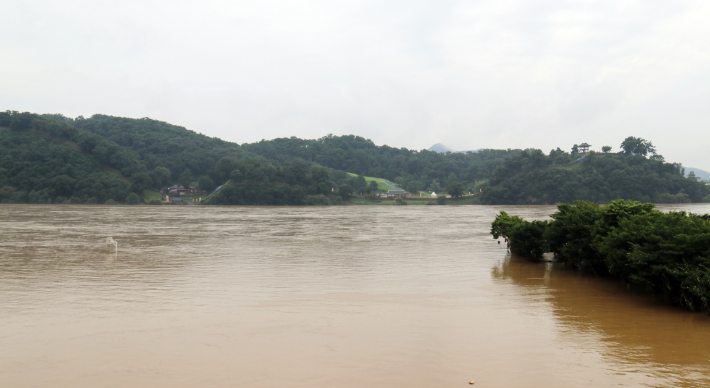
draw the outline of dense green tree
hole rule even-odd
[[[208,175],[209,171],[214,168],[218,160],[228,156],[240,158],[244,155],[238,144],[232,143],[202,135],[182,127],[147,118],[135,119],[116,117],[104,115],[95,115],[90,118],[81,120],[74,120],[70,123],[79,129],[98,136],[123,148],[128,152],[133,152],[139,155],[141,159],[148,169],[159,167],[166,167],[172,172],[178,174],[189,168],[194,175]],[[179,176],[173,176],[171,182],[179,181]],[[233,169],[227,172],[225,178]]]
[[[2,199],[3,202],[38,203],[51,203],[64,202],[71,198],[73,203],[85,202],[92,198],[102,202],[110,198],[122,201],[128,194],[129,181],[122,176],[122,172],[131,173],[145,171],[143,166],[133,154],[97,136],[82,132],[70,125],[68,119],[60,120],[58,114],[51,117],[8,111],[0,113],[0,187],[7,187],[13,194]],[[88,148],[91,144],[100,145],[110,151],[111,159],[100,159],[93,156]],[[14,122],[13,129],[9,126]]]
[[[437,192],[442,190],[441,189],[438,179],[433,179],[432,183],[429,186],[429,190],[433,192]]]
[[[605,203],[617,199],[627,199],[645,202],[670,202],[678,202],[687,197],[691,202],[698,202],[709,192],[708,187],[697,181],[684,177],[680,165],[666,163],[661,160],[648,159],[640,155],[587,153],[585,157],[570,164],[556,164],[557,160],[562,161],[566,160],[556,151],[551,151],[549,156],[529,150],[506,160],[504,165],[498,168],[483,190],[482,201],[489,204],[542,204],[571,203],[576,200],[586,200],[599,203]]]
[[[418,180],[410,180],[404,187],[405,190],[411,193],[415,193],[419,192],[422,188],[422,183]]]
[[[512,254],[535,260],[540,258],[544,252],[553,252],[555,259],[598,274],[619,277],[629,283],[664,296],[671,302],[692,310],[710,311],[710,221],[710,215],[701,216],[682,212],[664,213],[654,209],[652,204],[643,204],[633,201],[614,201],[605,206],[581,201],[572,206],[565,204],[558,206],[558,211],[552,215],[552,221],[527,221],[503,212],[493,222],[491,232],[495,238],[504,237]]]
[[[20,113],[18,112],[11,112],[12,117],[8,121],[7,125],[13,130],[18,131],[25,130],[30,128],[35,118],[31,113],[27,112]]]
[[[503,238],[510,252],[519,257],[534,260],[539,260],[545,252],[549,251],[549,247],[543,236],[548,226],[548,221],[536,221],[528,222],[517,216],[510,216],[502,210],[491,225],[491,233],[495,239]]]
[[[342,197],[346,199],[351,196],[353,192],[353,189],[349,184],[345,183],[347,184],[343,184],[338,187],[338,194]]]
[[[605,153],[609,153],[612,149],[612,147],[610,146],[603,146],[602,148],[602,152]]]
[[[234,164],[228,165],[222,161],[222,169],[240,167],[230,172],[230,180],[224,184],[222,188],[207,199],[206,203],[215,204],[254,205],[294,205],[336,203],[342,202],[341,194],[333,192],[334,184],[330,176],[338,175],[344,183],[350,180],[346,174],[335,174],[332,170],[316,165],[310,166],[302,161],[285,162],[281,168],[258,158],[237,159]]]
[[[157,167],[151,172],[151,176],[153,179],[155,188],[159,188],[169,186],[173,183],[172,175],[169,169],[162,167]]]
[[[198,180],[198,185],[199,189],[208,193],[214,190],[215,186],[213,180],[207,176],[200,176]]]
[[[460,181],[472,184],[476,181],[490,178],[497,167],[501,165],[506,157],[518,154],[522,150],[481,150],[474,152],[445,154],[424,150],[419,151],[376,145],[370,140],[355,136],[328,136],[314,140],[307,140],[295,138],[281,138],[249,144],[242,144],[242,150],[253,152],[270,160],[283,163],[299,159],[341,171],[346,171],[360,175],[383,177],[396,182],[399,187],[410,187],[410,182],[419,182],[411,185],[423,189],[428,187],[433,178],[443,182],[453,172]],[[359,187],[353,184],[357,193]]]
[[[131,184],[131,191],[142,195],[143,190],[150,190],[153,186],[154,182],[152,178],[148,173],[144,172],[134,173],[130,178]]]
[[[312,166],[310,172],[311,178],[313,182],[315,188],[316,194],[328,194],[332,192],[333,184],[330,179],[329,171],[325,167],[319,166]]]
[[[353,186],[355,190],[364,191],[366,188],[368,184],[365,178],[361,175],[357,175],[354,182]]]
[[[233,171],[243,168],[243,164],[240,159],[233,157],[224,157],[219,159],[215,166],[216,173],[220,180],[224,181],[231,178],[230,177]]]
[[[229,175],[229,179],[230,179],[236,182],[241,181],[245,179],[245,176],[240,169],[234,169]]]
[[[455,181],[453,182],[452,182],[448,185],[447,190],[448,194],[452,196],[453,198],[457,198],[462,196],[464,192],[464,188],[462,184],[459,182]]]
[[[194,178],[190,169],[186,168],[181,175],[179,179],[179,184],[186,188],[189,188],[194,180]]]
[[[649,153],[654,154],[656,153],[656,149],[651,142],[639,137],[640,138],[629,136],[622,142],[620,148],[622,148],[623,152],[628,155],[632,154],[637,155],[645,156]]]
[[[67,175],[60,175],[51,179],[49,188],[52,193],[58,196],[70,196],[74,190],[76,184],[76,180]]]
[[[368,184],[367,191],[368,194],[372,193],[376,193],[379,191],[379,187],[376,181],[373,180]]]
[[[132,205],[136,205],[141,203],[142,201],[140,197],[135,193],[132,193],[128,195],[125,200],[126,204]]]
[[[331,204],[329,199],[324,195],[323,194],[319,194],[317,195],[310,195],[306,197],[306,203],[307,205],[318,206],[327,206]]]

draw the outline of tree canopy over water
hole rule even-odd
[[[710,215],[698,215],[681,212],[664,213],[654,209],[654,204],[644,204],[634,201],[616,200],[605,206],[579,200],[575,205],[563,204],[558,206],[558,211],[551,216],[552,221],[527,221],[502,211],[492,223],[491,232],[494,238],[504,238],[512,254],[528,259],[539,260],[545,252],[553,252],[556,260],[597,274],[617,277],[637,286],[663,296],[673,303],[695,311],[710,311]]]

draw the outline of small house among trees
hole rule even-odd
[[[185,188],[184,186],[180,185],[174,185],[168,188],[169,195],[170,194],[176,194],[178,195],[191,193],[195,193],[199,192],[199,190],[197,186],[189,186],[189,188]]]
[[[171,195],[172,194],[183,194],[188,190],[181,185],[174,185],[168,188]]]
[[[590,145],[585,142],[579,145],[579,152],[582,153],[586,153],[589,151],[589,147],[591,147],[591,145]]]

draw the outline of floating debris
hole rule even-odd
[[[112,244],[115,248],[115,249],[117,253],[117,242],[111,237],[107,237],[106,240],[106,246],[111,246]]]

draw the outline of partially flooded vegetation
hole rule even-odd
[[[551,216],[552,220],[538,220],[528,221],[501,211],[492,224],[491,233],[495,239],[502,237],[513,254],[532,260],[540,260],[545,252],[553,253],[556,260],[586,271],[620,278],[630,284],[660,295],[672,303],[694,311],[708,311],[710,307],[710,215],[700,215],[681,211],[661,212],[652,204],[618,200],[604,206],[578,200],[574,205],[564,204]]]

